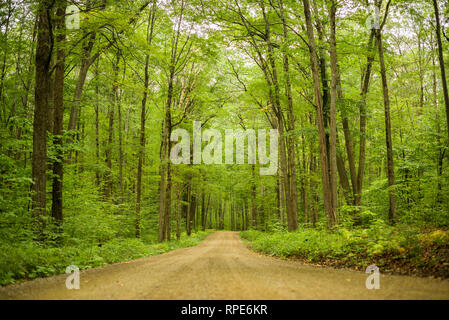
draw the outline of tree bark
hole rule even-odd
[[[382,40],[381,30],[376,30],[376,36],[379,54],[379,58],[381,71],[382,85],[384,99],[385,123],[386,136],[387,158],[387,171],[389,191],[389,210],[388,217],[390,222],[394,223],[396,219],[396,193],[394,188],[395,182],[393,152],[392,139],[391,126],[390,107],[390,103],[386,73]]]
[[[374,59],[373,48],[373,44],[375,33],[374,28],[371,32],[370,37],[368,44],[368,51],[367,64],[363,80],[361,95],[362,100],[360,107],[360,132],[359,155],[359,162],[358,167],[356,188],[355,197],[355,206],[361,206],[362,196],[363,182],[365,166],[366,154],[366,125],[367,121],[366,106],[367,95],[371,76],[372,66]]]
[[[65,37],[65,20],[64,20],[67,3],[65,0],[61,0],[58,2],[57,13],[57,18],[55,22],[55,28],[57,32],[56,40],[57,42],[57,57],[54,82],[54,97],[53,101],[54,105],[54,143],[56,154],[56,160],[53,164],[52,204],[52,217],[54,218],[58,225],[62,225],[63,217],[63,205],[62,201],[63,181],[63,161],[64,157],[63,152],[63,141],[62,137],[63,133],[64,87],[65,49],[64,51]]]
[[[42,235],[45,226],[44,217],[46,213],[46,178],[47,156],[47,119],[50,85],[50,74],[49,70],[51,61],[53,44],[53,37],[51,23],[51,17],[52,1],[47,0],[43,0],[38,3],[38,29],[35,66],[36,64],[35,87],[35,105],[33,125],[33,143],[32,166],[32,177],[33,181],[32,190],[32,206],[33,212],[37,225],[37,231]]]
[[[141,105],[140,120],[140,133],[139,142],[138,165],[137,172],[136,195],[136,214],[135,223],[136,233],[136,237],[140,237],[141,227],[141,215],[140,213],[141,209],[142,187],[143,164],[145,156],[145,147],[146,141],[145,136],[146,114],[146,106],[148,94],[149,76],[149,53],[147,53],[145,57],[144,79],[143,94]],[[155,5],[156,1],[153,1],[152,9],[149,15],[149,19],[147,27],[147,43],[150,47],[154,28],[155,12]]]
[[[304,10],[306,22],[307,32],[309,43],[309,51],[313,77],[315,100],[317,108],[317,122],[319,134],[320,155],[321,173],[323,190],[324,206],[325,212],[328,217],[333,217],[332,208],[332,203],[330,187],[328,163],[325,128],[324,125],[324,115],[321,95],[320,84],[319,69],[315,42],[312,22],[310,10],[310,5],[308,0],[303,0]]]
[[[441,38],[441,28],[440,21],[438,4],[437,0],[433,0],[433,4],[434,8],[436,23],[436,34],[438,49],[438,55],[440,68],[444,99],[445,105],[447,125],[448,136],[449,138],[449,97],[447,81],[446,74],[444,59],[442,43]]]
[[[287,115],[288,129],[289,134],[287,140],[288,164],[290,192],[291,209],[289,225],[289,231],[297,230],[298,226],[298,205],[297,182],[296,160],[295,143],[295,139],[291,132],[294,132],[295,128],[295,119],[293,111],[293,102],[289,66],[289,59],[287,54],[284,50],[283,54],[283,64],[285,80],[285,93],[288,103],[288,111]],[[287,42],[288,38],[287,26],[284,12],[283,1],[279,0],[280,14],[282,20],[284,41]]]
[[[113,68],[113,80],[111,96],[111,102],[109,106],[108,119],[109,117],[108,140],[106,150],[106,159],[107,171],[105,175],[105,185],[104,194],[105,200],[111,199],[112,195],[113,184],[112,177],[112,154],[114,135],[114,126],[115,110],[117,103],[117,99],[118,83],[117,83],[119,67],[120,55],[119,50],[116,53],[116,59],[113,63],[112,70]]]
[[[336,126],[337,114],[336,110],[337,106],[337,75],[338,71],[337,66],[336,31],[336,5],[335,0],[332,0],[330,10],[330,52],[331,74],[331,92],[330,115],[330,180],[331,202],[331,214],[329,224],[333,225],[337,224],[337,152],[336,147],[337,143],[336,141],[337,133]]]

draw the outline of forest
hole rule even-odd
[[[85,269],[121,262],[197,245],[215,230],[237,231],[247,247],[266,255],[364,271],[369,264],[376,264],[382,272],[443,278],[449,278],[449,95],[448,91],[449,43],[449,1],[443,0],[85,0],[1,0],[0,5],[0,285],[63,273],[70,264]],[[229,143],[238,151],[228,161],[224,139],[226,130],[245,133]],[[261,174],[268,165],[260,158],[276,150],[274,173]],[[250,161],[255,137],[263,142],[257,150],[257,161]],[[183,140],[183,162],[172,160]],[[190,137],[176,134],[182,128]],[[260,137],[261,130],[266,130],[265,140]],[[196,159],[195,150],[204,152]],[[202,134],[191,136],[198,128]]]

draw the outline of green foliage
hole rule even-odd
[[[414,267],[425,267],[428,257],[421,256],[425,250],[433,250],[434,264],[440,263],[444,276],[448,276],[446,264],[447,256],[439,256],[438,252],[445,253],[449,247],[449,231],[438,230],[430,232],[422,231],[408,227],[401,228],[388,226],[379,220],[369,228],[350,230],[342,228],[333,231],[302,228],[296,232],[290,233],[286,232],[266,233],[253,230],[240,232],[243,239],[248,240],[252,249],[269,255],[281,257],[298,257],[307,261],[327,263],[335,262],[339,265],[348,266],[365,267],[369,264],[374,262],[380,265],[385,264],[387,259],[391,265],[399,261],[406,261],[408,265]]]
[[[21,279],[32,279],[38,277],[45,277],[65,272],[67,266],[72,265],[76,265],[81,269],[85,269],[149,256],[164,253],[176,249],[192,246],[197,244],[207,236],[210,232],[197,232],[188,237],[184,234],[179,241],[175,240],[159,244],[147,244],[138,239],[120,238],[113,239],[104,243],[100,246],[96,244],[93,245],[87,242],[83,242],[76,246],[52,247],[44,247],[35,242],[24,242],[17,245],[0,245],[0,285],[4,285],[15,282]]]

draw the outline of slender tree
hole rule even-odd
[[[435,30],[438,49],[438,54],[441,76],[441,80],[442,86],[445,105],[447,125],[448,135],[449,138],[449,94],[446,75],[445,65],[443,52],[443,48],[441,38],[441,27],[439,11],[438,2],[437,0],[433,0],[434,12],[435,14],[436,26]]]

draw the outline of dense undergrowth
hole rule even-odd
[[[164,253],[172,250],[196,245],[202,241],[210,232],[206,231],[201,231],[192,234],[189,238],[184,232],[179,240],[173,240],[169,242],[160,243],[145,243],[145,240],[126,238],[115,238],[101,244],[93,243],[83,243],[77,246],[50,247],[41,245],[37,242],[23,242],[16,246],[12,245],[0,244],[0,284],[4,285],[15,282],[22,279],[30,279],[55,275],[65,272],[67,266],[74,265],[81,269],[85,269],[149,256]]]
[[[338,267],[348,267],[364,271],[367,266],[374,264],[378,266],[381,272],[403,274],[449,278],[449,230],[435,229],[421,229],[406,227],[393,227],[377,223],[368,228],[349,230],[343,227],[333,231],[323,229],[301,228],[295,232],[276,231],[267,233],[253,230],[241,232],[241,237],[249,241],[249,245],[253,250],[277,257],[298,259],[307,262]]]

